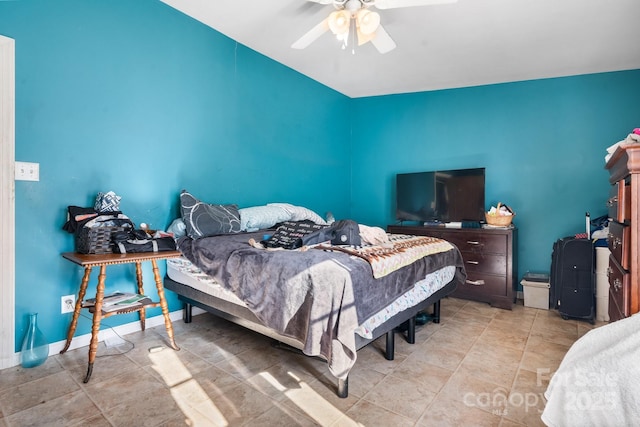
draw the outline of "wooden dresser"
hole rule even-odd
[[[608,245],[611,252],[607,274],[609,279],[609,313],[610,321],[615,321],[629,316],[640,311],[640,241],[639,236],[640,228],[640,144],[624,144],[617,148],[607,163],[606,168],[610,174],[609,180],[612,186],[609,198],[607,202],[610,220],[609,228]]]
[[[516,238],[517,232],[516,228],[502,229],[498,228],[484,229],[466,228],[458,229],[439,227],[389,225],[386,230],[391,233],[432,236],[449,241],[458,247],[462,255],[467,273],[467,282],[459,287],[451,296],[479,301],[487,302],[494,306],[511,310],[515,297],[514,286],[517,282]]]

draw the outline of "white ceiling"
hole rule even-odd
[[[382,25],[397,44],[397,49],[382,55],[369,43],[351,50],[342,50],[338,41],[328,31],[304,50],[291,49],[291,44],[335,10],[332,5],[323,5],[303,0],[161,0],[167,4],[198,20],[242,44],[352,98],[433,90],[622,70],[640,69],[640,0],[460,0],[456,3],[395,9],[379,10]]]

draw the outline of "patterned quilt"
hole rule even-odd
[[[314,247],[318,249],[344,252],[364,259],[371,265],[374,278],[378,278],[383,277],[428,255],[449,251],[453,248],[453,245],[447,241],[437,238],[424,236],[420,236],[397,234],[389,234],[390,243],[382,245],[356,247],[350,246],[331,246],[323,244]]]

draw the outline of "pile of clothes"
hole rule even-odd
[[[607,148],[607,153],[605,157],[605,163],[609,161],[609,160],[615,151],[620,145],[631,144],[636,144],[640,143],[640,128],[635,128],[625,139],[618,142]]]

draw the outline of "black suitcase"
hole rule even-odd
[[[584,319],[595,324],[595,251],[592,241],[588,239],[578,239],[571,237],[567,237],[558,240],[554,243],[552,256],[550,290],[550,308],[557,309],[563,319],[574,318]]]

